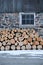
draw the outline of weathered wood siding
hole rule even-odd
[[[41,11],[42,13],[43,9],[43,0],[0,0],[0,12],[30,12],[28,11],[40,12]]]
[[[22,0],[0,0],[0,12],[12,12],[10,13],[15,12],[16,12],[18,11],[16,10],[21,11],[22,7]]]

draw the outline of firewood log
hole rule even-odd
[[[37,40],[38,41],[40,42],[42,39],[41,37],[38,37]]]
[[[11,44],[15,44],[15,40],[13,39],[11,39],[10,42]]]
[[[21,50],[25,50],[26,48],[27,47],[23,46],[22,45]]]
[[[5,35],[6,33],[6,31],[4,29],[2,33]]]
[[[33,29],[31,29],[32,33],[35,34],[35,30]]]
[[[33,42],[31,42],[27,44],[33,45]]]
[[[21,35],[21,33],[16,33],[16,37],[20,37]]]
[[[23,41],[24,37],[19,37],[19,40],[20,42]]]
[[[5,41],[1,44],[4,46],[6,46],[6,42]]]
[[[39,37],[39,34],[37,33],[35,33],[34,37],[37,38]]]
[[[5,46],[1,46],[1,51],[4,51],[5,48],[3,47]]]
[[[30,33],[30,38],[34,38],[34,37],[33,33]]]
[[[4,41],[3,37],[2,39],[1,37],[1,41]]]
[[[36,50],[36,45],[32,45],[32,49],[35,50]]]
[[[1,48],[2,44],[0,41],[0,46]]]
[[[36,41],[36,38],[31,39],[34,41]]]
[[[16,46],[19,44],[16,42],[15,45]]]
[[[17,31],[15,28],[14,30],[15,34]]]
[[[20,30],[21,33],[23,33],[23,30]]]
[[[43,45],[43,41],[41,41],[40,44]]]
[[[7,37],[4,37],[5,42],[7,39]]]
[[[10,50],[10,46],[6,45],[8,46],[5,46],[5,50]]]
[[[25,39],[23,42],[24,45],[27,45],[28,43],[29,42]]]
[[[34,45],[39,45],[39,42],[38,41],[34,41],[33,44]]]
[[[17,41],[19,39],[16,37],[14,37],[14,40]]]
[[[11,50],[15,50],[15,45],[11,45]]]
[[[26,34],[26,32],[23,32],[22,36],[23,38]]]
[[[28,42],[32,43],[30,42],[32,42],[32,38],[29,37],[28,40]]]
[[[28,35],[25,35],[24,38],[28,38]]]
[[[23,46],[23,42],[19,42],[19,46]]]
[[[26,44],[26,49],[29,50],[31,49],[31,45],[29,43],[27,46]]]
[[[38,45],[37,48],[38,50],[42,49],[42,45]]]
[[[18,51],[19,49],[20,51],[20,46],[19,45],[16,47]]]
[[[12,44],[10,42],[6,42],[8,43],[6,44],[10,46]]]
[[[20,28],[19,30],[18,28],[18,32],[21,32]]]
[[[11,39],[13,38],[13,34],[9,34],[8,38]]]

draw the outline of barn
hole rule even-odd
[[[24,50],[27,49],[25,50],[36,49],[43,49],[43,0],[0,0],[0,50]]]

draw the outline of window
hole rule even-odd
[[[35,25],[35,19],[34,21],[35,17],[35,13],[20,13],[20,25]]]

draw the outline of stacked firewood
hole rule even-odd
[[[6,29],[5,30],[1,30],[0,33],[0,50],[3,50],[1,51],[6,50],[33,50],[31,49],[36,50],[43,49],[43,39],[39,36],[38,32],[37,32],[33,29],[14,29],[10,30]]]

